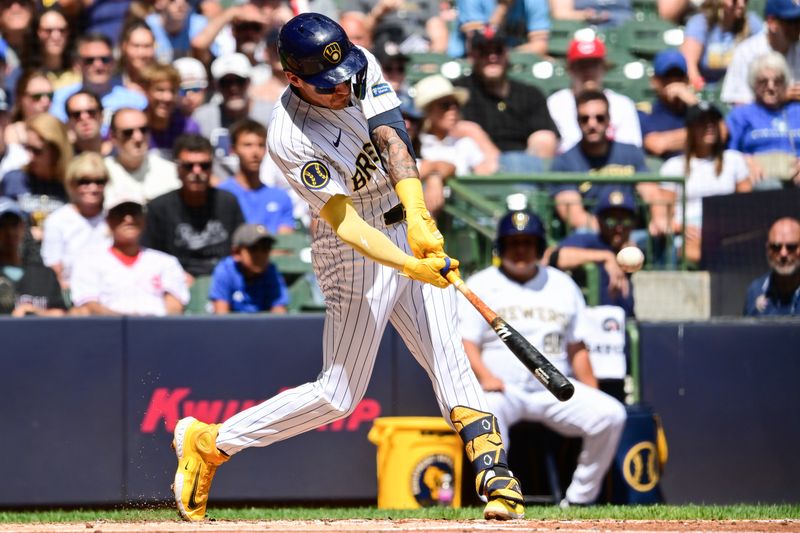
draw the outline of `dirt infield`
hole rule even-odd
[[[220,521],[197,524],[178,522],[140,522],[130,523],[101,521],[61,524],[1,524],[1,532],[36,533],[129,533],[133,532],[154,533],[239,533],[265,532],[274,533],[367,533],[396,533],[413,532],[436,533],[477,532],[521,532],[558,531],[558,533],[582,532],[627,531],[639,533],[652,532],[767,532],[800,533],[800,520],[775,520],[721,521],[693,520],[677,521],[595,520],[523,520],[510,522],[426,520],[324,520],[302,521]]]

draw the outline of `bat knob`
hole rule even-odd
[[[443,268],[440,272],[441,276],[445,278],[447,274],[450,269],[451,263],[451,261],[449,257],[445,256],[444,258],[445,262],[445,266]]]
[[[556,395],[557,399],[563,402],[568,400],[574,395],[575,389],[573,384],[567,381],[567,382],[558,388],[555,395]]]

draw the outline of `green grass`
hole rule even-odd
[[[527,506],[526,515],[529,519],[556,520],[597,519],[628,520],[744,520],[767,519],[800,519],[800,505],[757,505],[709,506],[691,505],[684,506],[657,505],[653,506],[601,506],[563,510],[553,506]],[[221,508],[211,507],[208,514],[217,520],[257,520],[372,519],[432,519],[461,520],[480,519],[482,508],[470,507],[460,509],[440,508],[427,508],[415,510],[380,510],[374,507],[327,507],[321,508],[299,507],[265,507]],[[136,522],[177,520],[176,511],[169,507],[158,506],[150,508],[132,508],[97,510],[88,509],[68,510],[51,510],[16,512],[0,512],[0,523],[36,523],[98,521]]]

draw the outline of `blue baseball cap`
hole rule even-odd
[[[686,61],[683,55],[676,49],[668,49],[660,52],[656,55],[653,61],[654,74],[660,77],[665,75],[670,71],[676,69],[681,70],[684,74],[688,74],[688,69]]]
[[[800,4],[795,0],[767,0],[764,12],[765,16],[772,16],[781,19],[800,19]]]
[[[0,216],[11,214],[15,215],[21,219],[25,221],[26,215],[22,209],[17,202],[12,199],[8,197],[0,197]]]
[[[594,213],[598,215],[604,211],[609,209],[616,208],[623,209],[635,214],[636,208],[636,204],[631,190],[623,188],[612,189],[605,193],[600,198],[594,209]]]

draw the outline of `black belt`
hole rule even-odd
[[[401,222],[405,220],[406,216],[405,210],[402,204],[398,204],[383,214],[384,224],[388,226]]]

